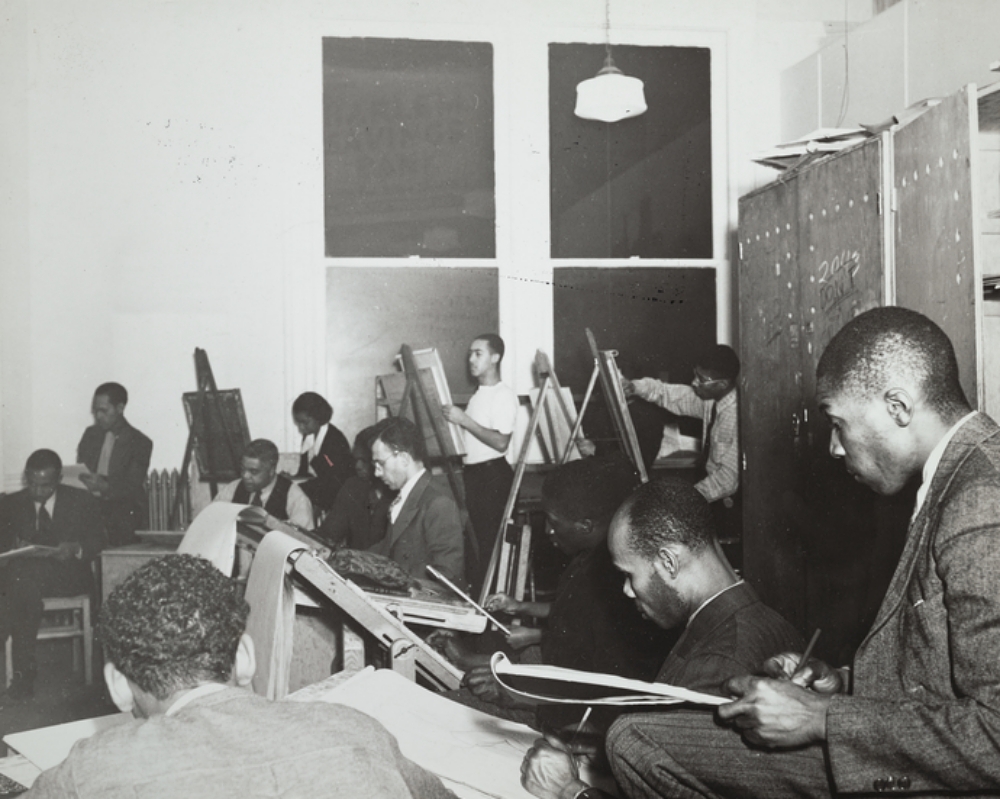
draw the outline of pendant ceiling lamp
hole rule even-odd
[[[647,110],[643,89],[643,81],[637,78],[624,75],[614,64],[611,53],[610,38],[610,0],[605,0],[605,44],[606,54],[604,66],[595,77],[581,82],[577,86],[577,100],[574,112],[577,117],[610,123],[640,115]]]

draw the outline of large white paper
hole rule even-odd
[[[6,745],[25,757],[42,771],[49,769],[61,763],[68,755],[72,747],[76,742],[103,730],[129,721],[134,717],[129,713],[119,713],[106,716],[81,720],[7,735],[2,739]]]
[[[396,737],[404,755],[441,778],[462,797],[495,797],[499,799],[528,799],[531,795],[520,785],[520,767],[527,751],[540,734],[528,726],[496,718],[455,702],[421,687],[392,671],[380,670],[372,672],[362,672],[339,686],[321,694],[314,694],[308,698],[351,706],[377,719]]]
[[[177,549],[177,554],[189,554],[203,557],[211,562],[226,575],[232,574],[234,564],[237,535],[237,518],[246,505],[219,501],[210,503],[194,519]]]

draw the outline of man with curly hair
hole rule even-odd
[[[100,615],[99,632],[106,659],[104,674],[111,697],[119,708],[136,718],[77,743],[64,763],[42,774],[26,797],[119,797],[235,799],[245,797],[376,797],[381,799],[454,797],[436,777],[403,757],[393,736],[372,718],[348,707],[318,702],[273,702],[248,691],[255,664],[253,642],[244,630],[249,609],[235,583],[202,559],[187,555],[172,555],[147,563],[110,595]]]

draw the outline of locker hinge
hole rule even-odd
[[[743,244],[742,242],[738,242],[738,257],[741,262],[742,262],[743,258]]]
[[[877,199],[877,212],[879,216],[883,216],[883,193],[880,191],[876,193]]]

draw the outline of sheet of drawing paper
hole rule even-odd
[[[377,719],[396,737],[404,755],[439,777],[460,796],[465,798],[528,799],[531,795],[520,785],[520,769],[525,753],[541,734],[525,725],[499,719],[467,707],[428,690],[392,671],[383,669],[372,672],[365,671],[316,698],[353,707]]]
[[[237,517],[246,505],[224,502],[212,502],[205,507],[192,522],[177,549],[178,554],[190,554],[204,557],[228,576],[232,574],[237,536]]]
[[[252,685],[255,692],[270,699],[281,699],[287,694],[292,656],[295,609],[295,595],[285,570],[290,554],[308,548],[302,542],[280,531],[273,531],[266,534],[257,548],[248,578],[245,597],[251,608],[246,630],[254,642],[257,666]]]
[[[111,715],[81,720],[22,732],[7,734],[3,739],[4,743],[22,755],[43,771],[55,766],[64,760],[75,743],[100,731],[132,720],[132,713],[119,713]]]

